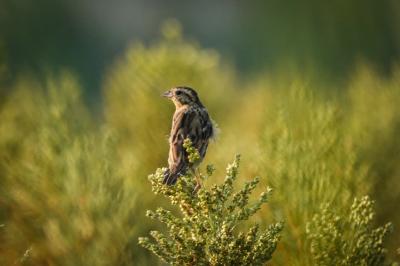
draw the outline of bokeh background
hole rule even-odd
[[[99,1],[0,0],[0,265],[153,265],[159,261],[137,244],[137,236],[147,235],[150,230],[162,228],[145,217],[145,210],[169,205],[153,194],[146,176],[167,163],[167,137],[174,106],[158,96],[169,87],[183,84],[195,87],[221,130],[218,140],[210,146],[205,164],[212,163],[218,168],[213,180],[206,180],[206,187],[222,180],[225,166],[238,152],[243,155],[240,183],[259,174],[264,185],[271,185],[275,190],[269,208],[264,210],[253,220],[265,224],[279,220],[285,220],[284,235],[272,261],[273,265],[312,265],[310,244],[307,238],[306,225],[319,210],[322,203],[329,203],[343,216],[354,198],[369,194],[376,202],[376,226],[392,221],[394,229],[387,242],[388,258],[397,260],[396,250],[400,245],[400,215],[397,207],[400,202],[400,72],[398,65],[400,53],[400,4],[396,1],[351,0],[315,1],[184,1]]]
[[[239,1],[174,1],[158,1],[116,0],[112,4],[104,0],[62,1],[41,0],[35,1],[19,1],[2,0],[0,4],[0,37],[5,51],[8,57],[8,66],[13,73],[27,68],[39,71],[45,66],[52,68],[68,67],[77,71],[86,91],[98,94],[102,75],[112,62],[123,53],[132,41],[139,40],[147,42],[159,37],[160,24],[167,19],[175,18],[183,24],[185,36],[198,42],[202,47],[217,49],[219,53],[241,70],[250,72],[265,69],[284,68],[289,63],[295,62],[298,67],[323,69],[325,74],[334,77],[348,76],[348,71],[352,69],[355,61],[363,59],[373,62],[380,71],[387,73],[399,57],[400,32],[399,3],[393,0],[376,1],[372,0],[364,1],[359,0],[345,1],[336,0],[326,3],[311,0],[301,1],[254,1],[250,4]]]

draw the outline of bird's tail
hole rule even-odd
[[[164,184],[169,185],[173,185],[177,182],[179,175],[178,173],[173,173],[169,170],[171,169],[167,169],[164,173],[163,185]]]

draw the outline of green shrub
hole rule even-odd
[[[398,208],[398,202],[400,202],[400,169],[399,165],[400,157],[400,109],[399,105],[400,99],[400,69],[396,68],[391,77],[383,77],[374,72],[370,67],[362,66],[354,75],[349,85],[348,97],[348,101],[343,107],[349,115],[346,127],[347,129],[346,134],[351,135],[353,144],[358,147],[357,152],[360,160],[369,165],[369,170],[371,178],[371,196],[377,201],[377,218],[380,223],[391,220],[394,224],[397,229],[400,224],[400,215],[394,214],[393,210]],[[400,234],[398,233],[390,236],[392,244],[399,246],[400,240]]]
[[[16,86],[0,112],[0,165],[1,175],[0,221],[1,226],[0,251],[0,265],[119,265],[133,261],[135,250],[127,248],[132,240],[132,234],[142,225],[135,220],[136,194],[134,188],[119,170],[113,135],[106,129],[92,127],[91,119],[80,98],[79,86],[71,74],[64,74],[59,77],[48,78],[43,84],[27,77],[21,80]]]
[[[311,243],[311,254],[315,265],[365,265],[372,266],[385,265],[385,258],[387,251],[383,246],[388,234],[391,230],[391,224],[389,223],[377,228],[373,228],[373,219],[375,215],[374,209],[374,202],[367,197],[359,199],[355,199],[350,209],[345,211],[341,210],[337,211],[331,204],[324,205],[319,213],[314,216],[312,220],[307,226],[307,236]]]
[[[240,222],[246,221],[259,210],[266,201],[271,190],[267,187],[267,191],[262,193],[256,203],[249,203],[249,196],[259,182],[258,178],[246,183],[242,189],[234,194],[233,185],[237,177],[240,157],[236,157],[235,161],[227,167],[225,181],[220,185],[215,185],[210,189],[200,189],[196,195],[194,191],[194,177],[190,174],[179,179],[177,186],[166,186],[162,184],[163,174],[163,169],[159,169],[155,174],[149,177],[155,194],[161,194],[169,198],[172,204],[179,206],[182,216],[177,216],[162,208],[146,213],[150,218],[158,220],[167,226],[167,234],[156,231],[150,232],[155,242],[147,238],[140,238],[139,243],[154,253],[165,262],[174,265],[263,265],[266,261],[270,260],[279,240],[282,227],[281,223],[270,225],[267,229],[261,230],[258,224],[251,227],[247,233],[236,232]]]
[[[295,88],[275,94],[275,104],[266,108],[264,116],[267,120],[262,138],[262,150],[261,155],[263,160],[260,164],[267,178],[266,182],[275,188],[279,193],[271,200],[271,207],[287,221],[287,229],[284,234],[281,248],[287,252],[277,256],[281,263],[289,261],[293,264],[304,265],[308,263],[309,254],[307,254],[308,247],[305,235],[305,225],[313,216],[319,208],[321,202],[334,202],[339,206],[347,207],[347,202],[360,193],[367,193],[369,186],[366,168],[359,162],[354,147],[347,142],[343,127],[344,116],[334,100],[326,101],[322,97],[300,83],[296,83]]]

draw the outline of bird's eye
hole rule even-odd
[[[183,93],[181,91],[177,91],[176,94],[177,95],[181,95]]]

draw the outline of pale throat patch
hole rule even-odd
[[[177,99],[173,98],[172,99],[172,100],[176,108],[178,108],[182,106],[182,105]]]

